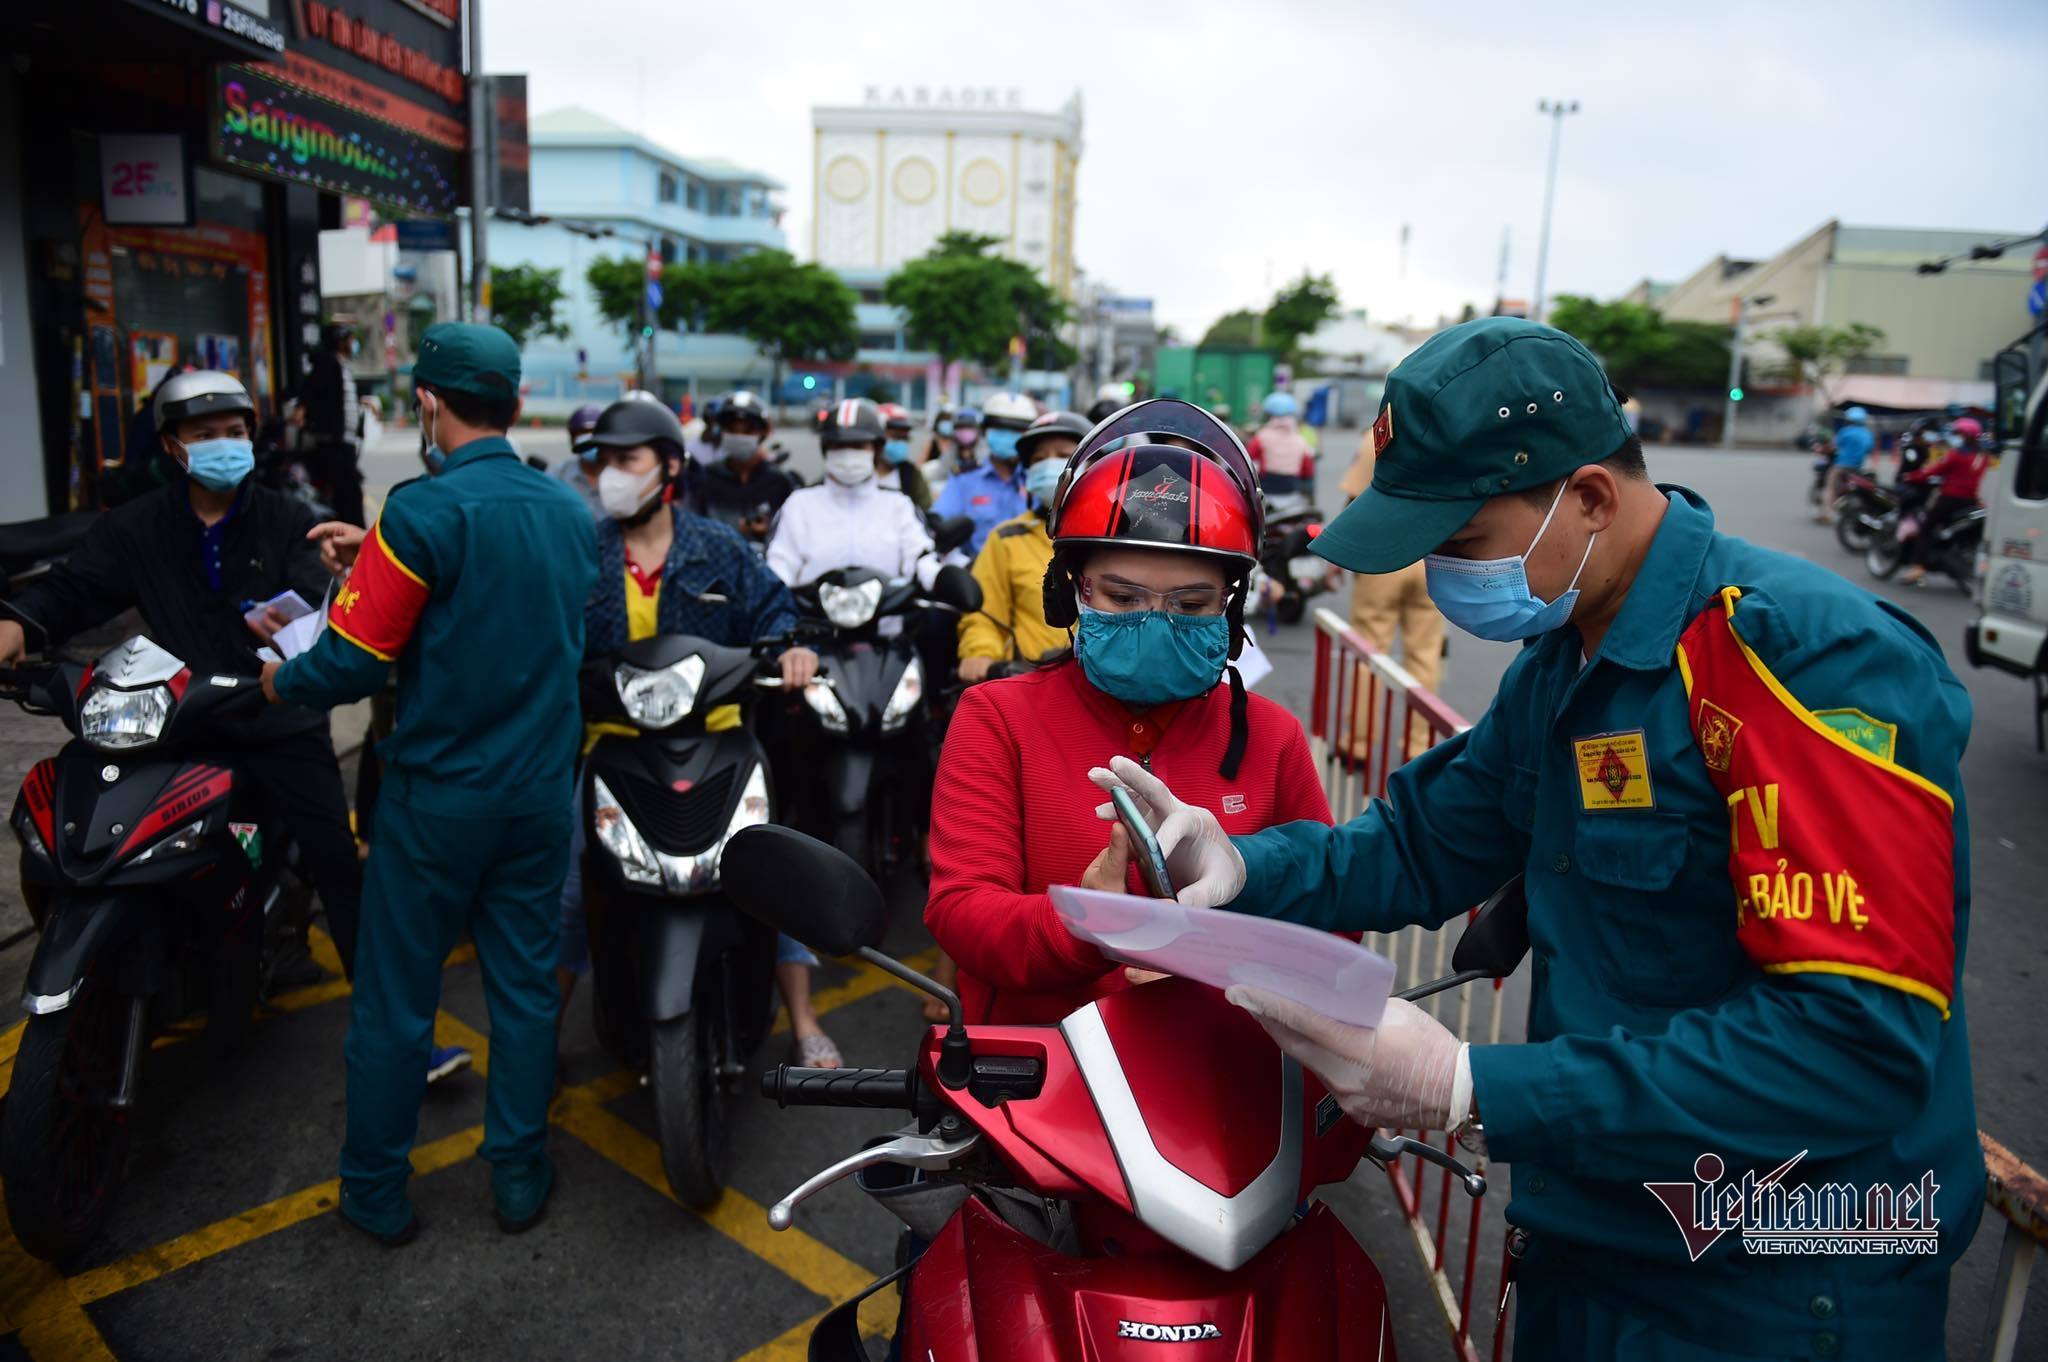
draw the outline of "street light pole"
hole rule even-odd
[[[490,281],[486,244],[490,194],[488,145],[489,113],[488,82],[483,70],[479,12],[481,0],[470,0],[465,7],[467,23],[467,56],[469,68],[469,132],[471,260],[471,320],[488,324],[491,314]]]
[[[1739,402],[1735,395],[1740,390],[1742,361],[1745,343],[1748,312],[1751,305],[1767,306],[1775,300],[1775,295],[1762,295],[1752,298],[1738,294],[1735,300],[1735,315],[1731,351],[1731,359],[1726,390],[1722,448],[1728,450],[1733,448],[1737,413]]]
[[[1542,216],[1535,289],[1531,319],[1541,323],[1545,313],[1547,258],[1550,236],[1552,213],[1563,117],[1580,111],[1579,101],[1539,101],[1539,112],[1551,118],[1553,124]]]

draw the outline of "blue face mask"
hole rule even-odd
[[[887,462],[893,465],[902,465],[910,460],[910,446],[908,440],[887,440],[884,446],[884,455]]]
[[[1013,460],[1017,457],[1017,449],[1020,432],[999,428],[993,428],[986,431],[986,447],[992,459]]]
[[[1025,475],[1025,489],[1035,503],[1044,508],[1050,508],[1065,466],[1064,461],[1056,458],[1046,458],[1029,466]]]
[[[1479,561],[1430,554],[1425,559],[1427,589],[1438,610],[1456,626],[1482,639],[1505,642],[1531,638],[1561,626],[1569,620],[1579,594],[1576,586],[1597,535],[1590,536],[1584,556],[1566,591],[1548,603],[1534,596],[1527,582],[1526,559],[1551,522],[1565,489],[1562,485],[1528,550],[1519,556]]]
[[[1228,659],[1230,639],[1227,615],[1176,615],[1153,610],[1112,613],[1081,606],[1075,652],[1091,685],[1136,710],[1203,695],[1218,682]]]
[[[211,490],[224,491],[237,487],[253,469],[253,443],[248,439],[227,437],[198,441],[185,445],[188,458],[188,474],[193,481]]]
[[[950,420],[939,420],[935,428],[938,435],[943,436],[952,436],[954,429],[954,423]]]

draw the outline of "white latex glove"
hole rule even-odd
[[[1317,1076],[1351,1118],[1367,1127],[1403,1130],[1444,1130],[1460,1125],[1470,1108],[1471,1086],[1464,1043],[1423,1010],[1402,999],[1389,999],[1378,1028],[1365,1029],[1324,1017],[1295,1002],[1254,987],[1236,985],[1225,992],[1227,1000],[1253,1014],[1281,1048]]]
[[[1183,906],[1220,907],[1236,899],[1246,884],[1245,862],[1212,812],[1180,801],[1163,782],[1128,757],[1114,757],[1110,768],[1091,768],[1088,778],[1106,793],[1120,786],[1130,791],[1154,832],[1174,883],[1179,886],[1176,897]],[[1097,817],[1111,821],[1119,819],[1114,803],[1106,802],[1097,807]]]

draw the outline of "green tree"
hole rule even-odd
[[[586,270],[585,277],[600,316],[619,329],[629,343],[637,338],[642,325],[646,272],[644,256],[595,259]],[[719,266],[706,262],[669,262],[662,274],[663,300],[654,323],[662,330],[701,329],[715,289]]]
[[[1225,314],[1210,326],[1199,342],[1200,348],[1253,347],[1258,338],[1262,320],[1261,315],[1250,310],[1239,309]]]
[[[530,339],[544,338],[567,339],[571,331],[556,315],[558,307],[565,297],[560,270],[524,265],[494,266],[490,269],[492,318],[522,349]]]
[[[856,295],[832,271],[813,263],[799,263],[788,252],[763,250],[708,266],[701,266],[702,321],[710,330],[746,336],[772,361],[771,393],[780,394],[783,367],[789,360],[807,358],[851,359],[857,351]]]
[[[1305,271],[1300,277],[1278,292],[1264,314],[1260,343],[1280,360],[1291,363],[1297,360],[1303,339],[1336,314],[1341,304],[1338,293],[1329,275],[1312,275]]]
[[[906,263],[885,285],[884,297],[907,314],[906,330],[912,343],[936,353],[944,364],[963,359],[991,369],[1006,363],[1012,337],[1024,340],[1027,361],[1035,367],[1054,369],[1070,366],[1076,354],[1057,334],[1069,316],[1066,305],[1027,265],[990,253],[1003,238],[955,231],[944,234],[924,256]]]
[[[1784,353],[1784,361],[1766,369],[1771,376],[1807,384],[1819,390],[1830,407],[1836,402],[1830,381],[1845,371],[1850,361],[1864,357],[1886,340],[1883,329],[1862,322],[1843,327],[1803,326],[1782,328],[1766,334],[1765,338],[1776,343]]]
[[[1716,388],[1725,380],[1729,364],[1730,328],[1706,323],[1668,321],[1648,305],[1621,302],[1603,303],[1582,296],[1560,295],[1551,304],[1549,322],[1582,342],[1601,359],[1613,381],[1624,389],[1655,387]]]

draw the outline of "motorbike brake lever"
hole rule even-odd
[[[948,1140],[936,1136],[905,1134],[863,1149],[827,1167],[806,1180],[770,1208],[767,1216],[771,1228],[780,1231],[792,1227],[796,1205],[830,1185],[866,1168],[883,1164],[896,1164],[932,1171],[944,1170],[980,1143],[980,1132],[970,1132],[960,1139]]]
[[[1384,1131],[1376,1131],[1369,1142],[1368,1156],[1383,1166],[1404,1154],[1412,1154],[1427,1162],[1434,1163],[1458,1175],[1464,1190],[1472,1197],[1483,1196],[1487,1186],[1484,1175],[1472,1170],[1446,1151],[1405,1136],[1391,1135]]]

